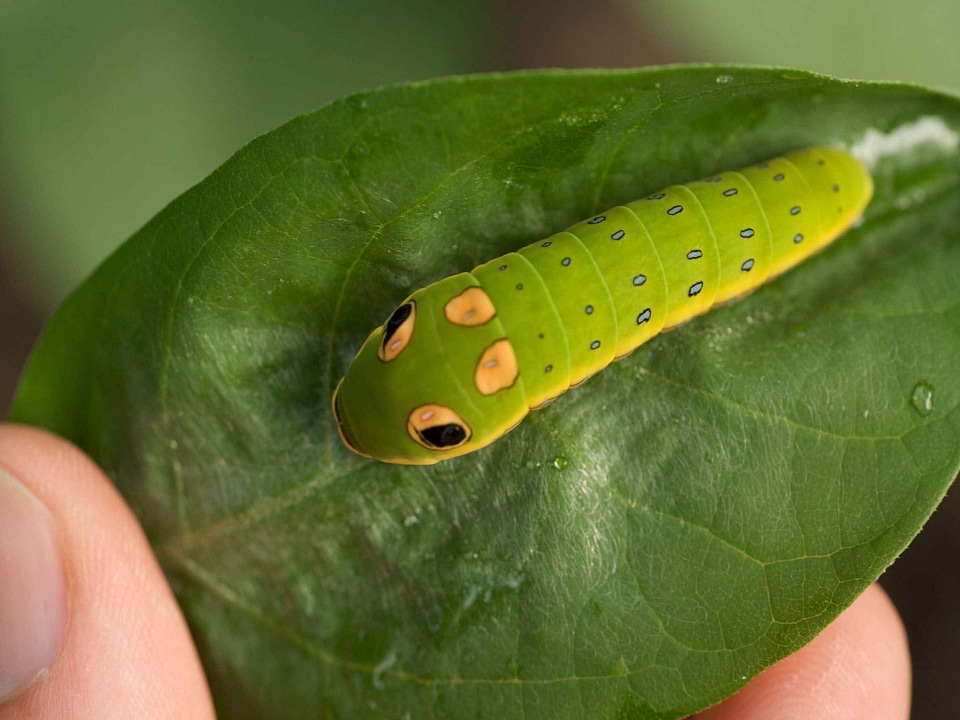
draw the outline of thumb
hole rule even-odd
[[[98,468],[74,446],[42,431],[0,424],[0,720],[58,718],[214,718],[212,702],[187,626],[141,529],[128,507]]]

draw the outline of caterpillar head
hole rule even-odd
[[[527,411],[515,353],[498,319],[492,302],[473,277],[463,272],[415,292],[394,311],[383,325],[374,330],[360,349],[334,393],[333,410],[341,440],[354,452],[386,462],[425,465],[467,453],[489,444],[520,421]]]

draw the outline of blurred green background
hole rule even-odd
[[[0,418],[6,414],[15,381],[42,324],[59,303],[107,254],[172,199],[205,176],[254,136],[345,94],[385,84],[457,73],[542,67],[624,67],[675,62],[737,62],[799,67],[848,78],[907,81],[960,92],[959,4],[933,0],[817,0],[798,2],[675,0],[665,2],[582,0],[407,0],[403,2],[261,0],[239,3],[216,0],[158,0],[149,4],[116,0],[0,0]],[[915,718],[960,717],[960,691],[954,675],[960,656],[960,613],[956,613],[957,579],[944,577],[937,557],[960,554],[960,508],[955,493],[884,580],[908,624],[916,669]]]

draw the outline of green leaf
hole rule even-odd
[[[60,309],[41,341],[21,385],[13,417],[57,431],[80,444],[106,469],[139,515],[191,622],[223,718],[675,718],[720,700],[765,667],[802,646],[837,615],[900,553],[934,509],[960,466],[960,358],[959,101],[952,97],[908,86],[849,83],[796,71],[721,67],[672,67],[634,72],[538,73],[462,78],[388,88],[337,102],[253,141],[210,177],[171,204],[106,262]],[[362,341],[410,290],[545,236],[589,214],[660,188],[815,143],[852,144],[871,164],[877,190],[864,223],[826,251],[745,299],[661,336],[544,409],[485,451],[427,468],[384,465],[353,456],[338,441],[329,404],[332,389]]]

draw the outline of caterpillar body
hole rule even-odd
[[[836,148],[816,147],[796,151],[738,171],[724,172],[690,184],[671,186],[639,200],[607,210],[554,235],[412,293],[366,341],[333,394],[333,409],[340,438],[352,451],[387,462],[426,465],[485,447],[518,424],[531,409],[538,409],[660,332],[757,288],[830,243],[860,216],[873,194],[870,174],[854,156]]]

